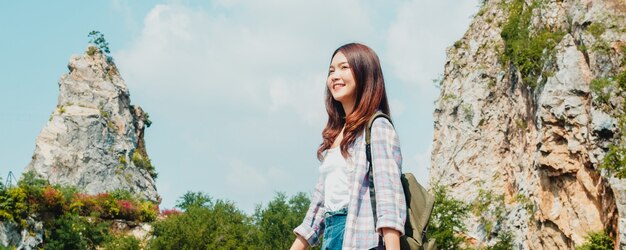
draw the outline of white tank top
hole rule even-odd
[[[335,211],[348,206],[349,201],[349,192],[348,175],[349,173],[346,160],[341,153],[340,146],[327,150],[326,155],[320,167],[320,173],[324,178],[324,202],[326,211]]]

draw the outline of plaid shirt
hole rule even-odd
[[[406,203],[400,177],[402,159],[398,137],[391,123],[386,119],[376,119],[372,126],[371,145],[376,196],[376,208],[378,220],[375,227],[369,193],[369,183],[367,173],[367,164],[364,135],[360,136],[349,150],[350,156],[347,160],[348,168],[354,168],[353,175],[349,178],[351,183],[348,210],[343,242],[343,249],[369,249],[377,247],[381,228],[391,228],[397,230],[403,235],[406,216]],[[326,211],[324,207],[324,181],[320,174],[312,197],[310,206],[302,223],[293,231],[306,239],[310,245],[316,245],[324,231],[324,215]]]

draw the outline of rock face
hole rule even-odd
[[[508,232],[512,235],[514,249],[571,249],[584,243],[586,237],[590,232],[605,231],[618,242],[617,248],[626,248],[626,181],[618,179],[599,167],[611,144],[620,143],[620,134],[617,117],[624,115],[624,93],[610,88],[601,89],[613,94],[603,105],[597,94],[591,90],[592,82],[599,79],[611,79],[624,70],[626,35],[626,1],[593,1],[587,0],[557,1],[487,0],[462,39],[448,49],[440,95],[434,113],[435,127],[430,182],[448,186],[450,196],[470,204],[491,203],[486,206],[475,206],[467,221],[467,244],[480,247],[494,244],[498,235]],[[542,46],[539,51],[540,57],[520,63],[512,63],[509,44],[502,32],[516,17],[523,21],[525,14],[530,22],[515,34],[528,32],[530,37],[539,37],[549,33],[555,46]],[[527,70],[526,65],[537,64],[539,71]],[[534,41],[515,44],[532,48]]]
[[[149,124],[147,116],[140,107],[130,105],[129,92],[111,58],[104,55],[96,47],[90,46],[85,54],[71,57],[68,67],[70,72],[62,76],[59,82],[60,91],[57,107],[36,140],[36,147],[30,163],[25,171],[34,171],[53,184],[74,185],[90,195],[119,189],[127,190],[139,197],[158,202],[159,198],[153,179],[156,175],[147,155],[143,138],[144,127]]]
[[[27,218],[27,228],[22,229],[20,230],[18,226],[13,223],[0,222],[0,248],[4,249],[3,247],[15,246],[15,249],[25,249],[23,250],[37,249],[43,243],[44,231],[42,222],[35,221],[33,218]]]

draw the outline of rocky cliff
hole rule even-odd
[[[514,249],[570,249],[583,244],[588,233],[603,231],[616,240],[618,249],[626,247],[626,182],[619,177],[625,155],[622,129],[626,80],[626,2],[615,0],[600,1],[582,0],[562,1],[486,0],[462,39],[448,49],[440,95],[434,113],[434,136],[430,182],[448,187],[451,197],[473,204],[467,223],[466,244],[479,247],[494,244],[498,236],[507,233],[512,235]]]
[[[128,190],[138,196],[155,202],[159,200],[154,181],[156,174],[147,154],[143,137],[145,127],[150,124],[146,113],[138,106],[130,105],[129,92],[112,59],[93,46],[89,46],[85,54],[71,57],[68,65],[69,73],[63,75],[59,81],[60,92],[57,106],[46,125],[37,138],[35,151],[25,171],[34,171],[53,184],[72,185],[89,194],[101,193],[118,189]]]

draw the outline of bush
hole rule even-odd
[[[113,237],[113,239],[102,246],[105,250],[137,250],[141,249],[139,240],[132,236],[125,236],[123,237]]]
[[[192,207],[209,207],[213,205],[213,202],[210,196],[204,193],[200,192],[196,192],[188,191],[182,197],[178,199],[175,206],[183,210],[186,210]]]
[[[117,217],[118,218],[126,220],[131,221],[135,220],[139,218],[139,210],[134,202],[127,200],[117,200],[117,204],[119,213]]]
[[[59,218],[45,224],[44,249],[92,249],[109,239],[108,229],[110,225],[106,222],[102,222],[94,219],[93,222],[74,214],[65,214]]]
[[[51,186],[46,186],[43,190],[42,195],[43,201],[43,205],[42,210],[52,212],[60,213],[64,211],[65,198],[62,192],[58,190]]]
[[[161,215],[166,217],[179,215],[183,213],[182,211],[175,209],[165,209],[161,211]]]
[[[135,150],[132,156],[132,160],[135,166],[139,168],[144,169],[149,173],[152,178],[156,179],[158,175],[155,170],[154,166],[151,163],[150,159],[146,156],[142,156],[142,154],[140,154],[138,150]]]
[[[307,211],[310,201],[304,193],[299,193],[292,197],[287,203],[287,198],[284,193],[277,193],[274,200],[270,201],[264,210],[259,205],[256,209],[254,217],[259,230],[259,243],[269,249],[288,249],[296,236],[292,233],[293,229],[301,223]]]
[[[613,239],[608,236],[605,232],[601,231],[602,232],[592,232],[588,234],[585,238],[586,238],[586,243],[578,247],[576,247],[576,250],[610,250],[614,249],[614,244]]]
[[[505,63],[509,62],[516,66],[522,76],[523,83],[534,89],[538,87],[537,82],[540,77],[546,75],[543,70],[546,59],[552,57],[554,52],[554,48],[563,37],[565,33],[561,31],[556,32],[552,32],[544,28],[531,35],[529,28],[531,24],[532,10],[537,7],[538,2],[533,2],[532,6],[525,6],[525,0],[515,0],[510,3],[509,10],[509,17],[501,32],[505,45],[504,53],[501,57],[501,61]]]
[[[616,177],[621,179],[626,178],[626,148],[615,145],[610,145],[609,150],[603,159],[602,164],[601,162],[600,167],[608,170]]]
[[[139,203],[139,221],[147,222],[151,222],[156,220],[159,209],[157,205],[149,201],[144,201]]]
[[[606,88],[612,85],[613,85],[611,80],[607,78],[599,78],[592,80],[590,87],[595,97],[595,99],[598,103],[599,104],[608,104],[611,97],[611,91],[607,91]]]
[[[134,199],[134,195],[129,191],[124,189],[116,189],[108,193],[113,198],[119,200],[130,200]]]
[[[587,31],[588,31],[597,39],[604,33],[606,29],[603,25],[604,24],[598,23],[597,22],[592,24],[587,27]]]
[[[431,238],[436,240],[439,249],[459,249],[460,245],[463,241],[462,237],[457,236],[457,232],[462,232],[466,230],[463,219],[465,219],[469,211],[469,206],[459,200],[447,196],[447,189],[441,185],[435,185],[433,188],[435,199],[435,205],[431,216],[431,220],[428,225],[428,232]]]
[[[23,227],[27,227],[26,219],[29,213],[29,206],[27,200],[27,194],[22,188],[18,187],[11,187],[13,188],[8,188],[0,198],[0,219],[3,221],[7,221],[17,223]]]
[[[253,240],[255,236],[249,232],[255,232],[250,219],[230,202],[218,200],[213,204],[207,207],[195,206],[188,207],[186,212],[177,216],[171,216],[162,221],[155,222],[153,225],[153,234],[154,238],[150,241],[150,249],[245,249],[255,245]]]

